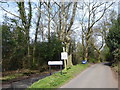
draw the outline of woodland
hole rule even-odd
[[[90,0],[88,3],[83,0],[80,2],[52,2],[48,1],[44,2],[43,1],[33,2],[29,1],[31,0],[21,2],[4,2],[0,1],[0,9],[2,13],[0,27],[1,38],[2,58],[0,62],[2,66],[2,72],[9,71],[25,69],[34,70],[39,70],[40,72],[44,71],[48,69],[48,61],[57,61],[61,60],[61,52],[68,52],[68,60],[66,60],[67,68],[77,64],[81,63],[82,60],[87,60],[88,63],[110,62],[113,66],[117,65],[120,59],[120,17],[117,5],[120,4],[112,1],[106,2],[107,1],[102,2],[98,2],[94,0]]]

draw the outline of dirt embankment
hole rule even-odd
[[[1,81],[2,79],[2,84],[10,84],[10,83],[19,81],[31,78],[41,76],[42,77],[46,75],[47,74],[49,74],[49,71],[48,70],[43,72],[39,72],[38,70],[17,70],[15,71],[11,71],[3,72],[2,74]],[[14,75],[13,76],[17,74],[22,74],[19,76],[17,76],[8,80],[9,79],[4,80],[3,78],[8,76],[9,78],[10,75]],[[59,70],[51,70],[51,72],[54,72]]]

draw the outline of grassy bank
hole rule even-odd
[[[120,76],[120,73],[119,74],[120,70],[118,64],[117,65],[112,65],[111,67],[112,67],[112,70],[114,71],[117,77],[118,78]],[[118,75],[119,75],[119,76]]]
[[[118,73],[119,72],[118,65],[112,67],[115,72]]]
[[[42,79],[32,84],[29,88],[55,88],[59,87],[65,83],[67,82],[74,77],[79,73],[84,70],[84,69],[88,67],[88,64],[80,64],[73,66],[69,69],[68,68],[67,72],[64,70],[62,71],[63,73],[61,76],[60,72],[56,73],[52,75]]]

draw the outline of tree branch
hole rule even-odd
[[[104,15],[106,10],[112,5],[113,5],[114,2],[112,2],[107,8],[106,6],[101,16],[94,22],[93,21],[92,25],[89,27],[92,28],[94,24],[100,20]]]
[[[20,19],[22,19],[20,17],[14,14],[9,11],[8,11],[1,6],[0,6],[2,9],[3,10],[8,13]]]
[[[67,30],[67,34],[71,28],[74,21],[76,11],[77,3],[78,2],[75,2],[73,8],[72,16],[70,22],[69,26]]]

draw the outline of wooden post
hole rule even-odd
[[[49,64],[49,70],[51,76],[51,66]]]
[[[67,66],[65,58],[64,61],[64,69],[67,70]],[[65,52],[65,47],[63,47],[63,52]]]
[[[61,74],[62,76],[62,65],[60,65]]]

